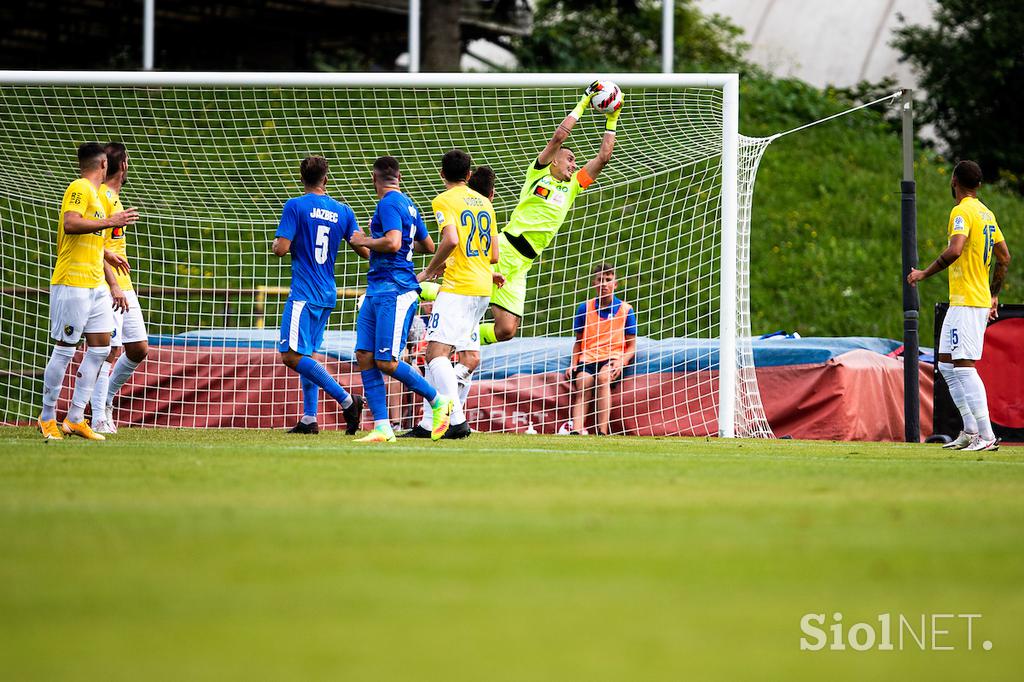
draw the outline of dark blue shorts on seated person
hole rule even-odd
[[[574,380],[580,373],[586,373],[596,377],[600,370],[610,362],[610,359],[596,361],[598,362],[582,363],[577,366],[572,375]],[[623,377],[623,373],[620,373],[619,377],[611,382],[611,386],[617,386]]]

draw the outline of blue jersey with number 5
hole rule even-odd
[[[349,241],[357,226],[354,214],[350,207],[325,195],[309,193],[289,200],[285,203],[279,225],[275,236],[291,240],[291,269],[292,273],[289,300],[306,301],[311,305],[334,308],[337,298],[335,272],[336,255],[342,240]]]
[[[396,253],[381,253],[371,250],[366,295],[389,294],[400,294],[413,290],[420,291],[412,259],[413,242],[425,240],[428,235],[426,227],[418,209],[411,199],[400,191],[394,190],[384,195],[378,203],[370,224],[371,238],[379,238],[392,231],[400,231],[402,244]]]

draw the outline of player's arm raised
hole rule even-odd
[[[946,269],[956,261],[962,253],[966,242],[967,236],[962,234],[957,234],[952,236],[946,249],[924,270],[911,269],[907,277],[907,282],[913,286],[918,282]]]
[[[594,181],[610,160],[615,145],[616,137],[616,129],[618,118],[622,110],[621,107],[612,113],[607,115],[605,129],[600,148],[596,156],[585,164],[584,169],[587,175]]]
[[[139,218],[137,208],[128,208],[109,217],[98,220],[88,219],[76,211],[65,211],[64,216],[64,233],[72,235],[87,234],[97,232],[107,228],[123,226],[136,222]]]
[[[556,154],[569,136],[576,123],[585,111],[594,95],[598,92],[599,81],[593,81],[586,89],[576,106],[563,120],[558,126],[550,139],[537,157],[536,166],[541,168],[550,164],[554,159]]]

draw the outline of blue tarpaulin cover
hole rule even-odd
[[[526,337],[483,347],[481,365],[475,376],[481,380],[499,380],[517,374],[538,374],[565,371],[569,364],[573,338]],[[889,339],[869,337],[815,337],[794,339],[782,337],[752,340],[755,367],[764,367],[807,364],[822,364],[843,353],[859,349],[888,354],[900,347],[902,342]],[[637,356],[625,374],[718,370],[718,340],[678,338],[660,340],[638,337]],[[211,329],[193,331],[177,335],[150,336],[150,344],[165,346],[248,348],[278,351],[279,329]],[[354,362],[355,331],[327,331],[321,352],[344,361]]]

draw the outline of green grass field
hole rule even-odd
[[[1024,660],[1020,623],[1024,614],[1024,452],[1010,448],[981,457],[951,454],[921,445],[475,435],[470,441],[359,447],[335,432],[299,439],[275,432],[127,430],[108,443],[42,443],[30,429],[4,428],[0,430],[0,669],[3,679],[209,680],[262,679],[409,680],[1009,679],[1019,676]],[[800,652],[800,618],[807,612],[839,613],[844,623],[877,622],[877,614],[975,613],[972,652],[960,621],[946,621],[954,651],[892,651]]]

